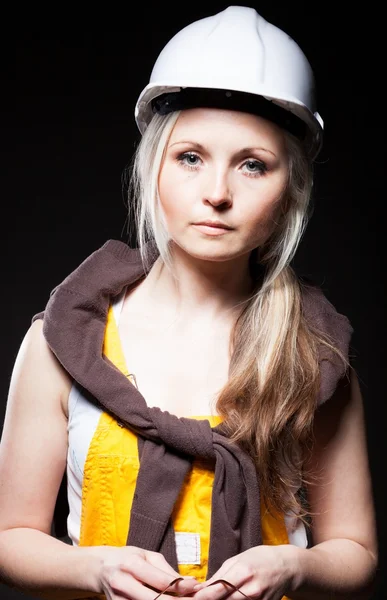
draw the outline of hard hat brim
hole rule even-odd
[[[304,104],[295,98],[285,94],[272,93],[272,95],[265,85],[265,89],[257,87],[249,90],[244,89],[242,90],[235,86],[226,88],[231,91],[240,92],[262,97],[288,111],[303,121],[307,127],[307,135],[305,141],[306,151],[312,160],[316,157],[322,147],[323,121],[318,113],[314,113]],[[144,133],[154,114],[152,107],[152,101],[163,94],[173,92],[179,92],[185,88],[200,88],[204,89],[204,85],[197,85],[191,82],[179,82],[179,86],[172,82],[154,82],[150,83],[144,88],[139,97],[135,107],[135,120],[140,133]],[[210,88],[219,90],[225,88],[215,85]]]

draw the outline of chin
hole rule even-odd
[[[230,249],[230,244],[224,243],[219,243],[217,239],[216,243],[206,242],[183,243],[174,240],[172,247],[176,246],[178,250],[183,252],[191,257],[199,260],[217,262],[223,262],[237,258],[237,257],[250,252],[250,249]]]

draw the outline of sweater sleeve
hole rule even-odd
[[[353,328],[347,316],[340,314],[317,285],[302,283],[302,305],[303,313],[311,329],[317,333],[323,334],[324,339],[341,352],[343,359],[332,349],[324,344],[319,344],[320,386],[318,404],[322,404],[332,396],[340,380],[347,375],[350,364],[351,339],[353,332]]]
[[[107,296],[114,296],[122,290],[123,286],[137,279],[145,273],[138,250],[132,249],[118,240],[109,240],[99,249],[85,259],[82,264],[58,286],[51,291],[50,298],[45,310],[33,315],[32,321],[39,319],[49,318],[51,305],[55,292],[59,289],[63,292],[70,292],[82,298],[93,306],[95,314],[102,318],[107,310]],[[340,379],[347,375],[349,365],[350,345],[353,329],[349,320],[345,315],[339,313],[324,294],[321,288],[306,278],[299,278],[300,283],[303,314],[311,330],[321,334],[327,342],[340,351],[342,358],[331,348],[323,343],[319,344],[320,387],[318,399],[320,405],[332,396]]]

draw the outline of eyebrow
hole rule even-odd
[[[266,148],[258,146],[247,147],[243,148],[236,153],[237,155],[246,154],[250,153],[254,151],[263,151],[272,154],[276,158],[276,154],[272,151]],[[207,151],[205,147],[199,143],[191,140],[186,140],[180,141],[174,143],[169,146],[171,148],[176,145],[183,144],[189,144],[195,147],[204,152]]]

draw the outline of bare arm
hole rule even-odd
[[[318,409],[315,421],[315,447],[308,466],[318,479],[317,485],[310,485],[309,492],[311,509],[316,515],[313,520],[313,548],[306,550],[291,548],[295,552],[298,566],[294,591],[287,593],[293,600],[324,600],[333,597],[352,599],[370,598],[377,565],[377,541],[371,480],[368,461],[365,428],[361,392],[355,371],[351,370],[350,385],[347,381],[339,387],[333,398]]]
[[[0,446],[0,578],[3,582],[45,597],[50,597],[50,588],[56,589],[55,598],[59,598],[57,587],[69,592],[59,597],[80,598],[82,590],[88,591],[87,596],[93,588],[98,559],[90,549],[74,548],[50,536],[55,501],[66,464],[67,442],[67,420],[64,407],[69,393],[71,382],[45,342],[42,332],[42,322],[38,321],[33,324],[22,342],[15,364],[11,380],[2,440]]]
[[[21,345],[12,375],[2,440],[0,446],[0,581],[42,598],[57,600],[72,600],[94,596],[103,592],[108,598],[140,600],[153,600],[156,590],[165,589],[179,574],[169,565],[161,554],[132,546],[119,548],[108,546],[84,547],[71,546],[51,536],[51,526],[56,499],[66,464],[67,448],[67,402],[71,384],[70,379],[48,347],[42,332],[42,323],[38,321],[31,326]],[[175,590],[182,594],[191,592],[196,581],[193,577],[176,584]]]
[[[335,597],[344,600],[363,600],[371,598],[377,565],[377,541],[371,480],[369,468],[361,392],[355,371],[351,370],[350,381],[342,380],[332,398],[319,408],[315,416],[314,433],[315,443],[307,466],[310,476],[314,476],[315,483],[309,486],[310,509],[313,515],[313,547],[307,550],[290,544],[274,546],[264,545],[254,547],[228,559],[208,581],[195,587],[197,600],[219,600],[224,597],[225,589],[219,579],[227,581],[240,589],[244,593],[257,600],[280,600],[284,595],[293,600],[330,600]]]

